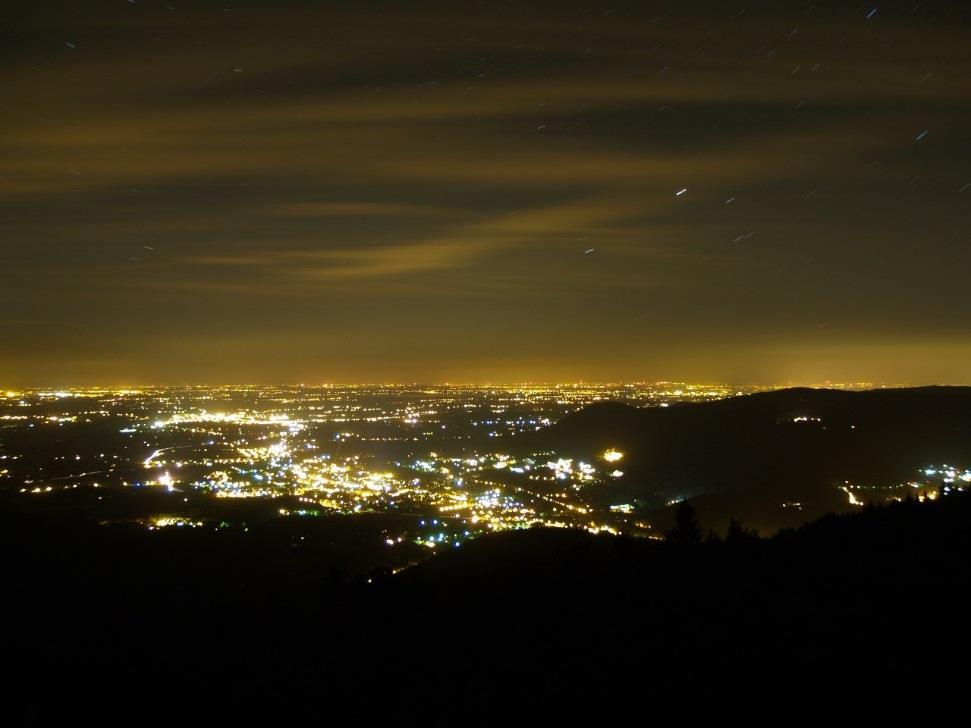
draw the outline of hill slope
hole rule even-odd
[[[204,545],[156,586],[142,558],[121,550],[108,562],[75,533],[34,528],[17,538],[20,568],[6,582],[13,599],[6,601],[4,647],[15,673],[8,679],[9,711],[42,724],[58,714],[97,710],[100,719],[122,719],[150,707],[153,715],[290,718],[354,714],[372,724],[379,714],[397,724],[452,725],[456,722],[493,725],[513,715],[534,720],[569,719],[647,710],[675,699],[753,701],[764,711],[767,696],[792,701],[789,707],[849,695],[881,695],[892,689],[894,701],[924,700],[930,684],[937,703],[962,693],[963,672],[948,667],[969,645],[959,608],[971,582],[965,559],[971,545],[971,494],[956,494],[931,503],[906,502],[821,521],[767,540],[681,544],[554,530],[533,530],[488,536],[399,574],[341,583],[295,575],[257,581],[242,595],[228,580],[211,578],[225,564]],[[68,564],[56,555],[69,545],[77,552]],[[107,595],[101,584],[110,577],[117,586]]]
[[[667,501],[704,496],[698,504],[720,527],[729,515],[743,516],[763,527],[774,528],[786,524],[779,513],[782,503],[800,503],[796,516],[801,521],[847,506],[847,497],[836,487],[846,481],[858,484],[902,483],[930,464],[971,465],[971,387],[930,387],[853,392],[832,390],[788,389],[700,404],[679,404],[664,408],[637,409],[618,403],[597,403],[532,436],[531,447],[548,447],[568,456],[591,459],[610,447],[624,451],[624,476],[617,486],[607,487],[604,497],[614,501],[638,499],[652,506],[662,506]]]

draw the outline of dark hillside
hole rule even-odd
[[[636,706],[723,699],[744,703],[758,694],[794,702],[897,690],[903,680],[931,681],[944,701],[963,678],[949,666],[969,647],[961,608],[971,583],[971,495],[956,494],[932,503],[905,502],[824,519],[767,540],[744,538],[687,545],[555,530],[512,532],[481,539],[394,576],[350,577],[313,569],[288,570],[280,555],[247,550],[244,563],[200,543],[168,544],[175,555],[170,565],[138,545],[143,534],[114,534],[109,551],[92,531],[47,523],[5,524],[5,552],[17,556],[7,578],[5,653],[16,671],[7,681],[16,714],[47,720],[96,697],[104,720],[125,719],[136,706],[154,705],[154,717],[285,719],[313,717],[324,706],[368,720],[394,716],[402,724],[494,724],[511,716],[549,719],[615,715]],[[917,691],[903,691],[895,701],[916,701]]]
[[[534,435],[530,445],[553,448],[569,456],[593,459],[609,447],[624,451],[623,477],[617,485],[605,486],[604,498],[616,502],[638,498],[651,508],[673,500],[709,495],[711,524],[722,528],[730,515],[740,516],[770,531],[787,524],[780,509],[783,503],[800,503],[797,523],[847,505],[847,497],[836,488],[846,481],[859,484],[887,484],[905,482],[920,469],[934,464],[971,465],[971,387],[928,387],[857,392],[804,389],[782,390],[700,404],[683,404],[662,408],[637,409],[617,403],[597,403]]]

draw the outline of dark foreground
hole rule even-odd
[[[146,539],[143,535],[6,515],[1,530],[6,564],[4,601],[5,713],[20,722],[46,723],[58,718],[107,722],[309,718],[327,725],[350,713],[370,722],[382,717],[399,724],[498,724],[515,719],[596,716],[595,725],[620,712],[646,717],[673,706],[689,714],[722,706],[783,701],[794,712],[821,705],[920,702],[929,690],[937,703],[966,682],[971,495],[953,494],[935,502],[906,502],[823,520],[772,538],[679,544],[543,530],[508,533],[470,543],[395,576],[352,576],[329,569],[289,571],[280,557],[213,549],[192,541]]]

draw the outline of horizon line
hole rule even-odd
[[[523,381],[447,381],[437,382],[403,381],[322,382],[318,383],[300,382],[232,382],[212,383],[208,382],[186,383],[60,384],[0,385],[0,393],[16,392],[98,390],[117,391],[145,389],[184,388],[320,388],[413,387],[417,388],[440,387],[506,388],[519,387],[539,387],[562,388],[621,386],[626,387],[653,386],[681,386],[695,388],[713,387],[730,388],[760,387],[771,388],[810,388],[814,389],[837,388],[904,388],[946,386],[971,386],[965,383],[930,382],[915,384],[911,382],[838,381],[806,382],[791,381],[785,382],[734,382],[671,380],[602,380],[554,381],[527,380]]]

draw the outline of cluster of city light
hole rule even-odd
[[[849,505],[862,506],[869,502],[901,501],[910,498],[914,498],[919,501],[932,501],[953,492],[971,489],[971,468],[956,467],[945,464],[938,466],[928,466],[918,471],[922,477],[902,482],[879,485],[868,485],[852,484],[846,481],[839,488],[847,494]]]
[[[644,407],[716,399],[764,389],[666,383],[604,384],[575,383],[504,386],[446,385],[431,387],[401,386],[79,388],[51,390],[2,389],[0,416],[6,426],[59,430],[56,441],[65,443],[65,431],[77,432],[90,423],[110,424],[110,433],[93,448],[53,455],[40,466],[20,460],[22,453],[10,454],[0,477],[20,479],[22,493],[46,494],[66,489],[116,487],[157,489],[182,502],[194,492],[221,498],[287,498],[284,516],[324,513],[389,512],[448,516],[450,528],[418,535],[390,534],[394,544],[413,539],[427,546],[458,543],[484,532],[540,525],[606,530],[627,522],[633,510],[607,507],[600,485],[624,475],[616,466],[626,457],[617,447],[581,458],[554,452],[525,453],[522,447],[505,447],[509,439],[540,429],[591,403],[613,399]],[[388,461],[369,443],[404,443],[399,459]],[[189,524],[193,520],[167,516],[147,524],[154,529]]]
[[[284,413],[263,413],[255,411],[210,412],[204,409],[193,412],[174,413],[167,418],[154,421],[151,427],[158,429],[178,425],[203,423],[276,426],[285,425],[291,429],[300,429],[304,425],[300,422],[291,421],[290,416]]]
[[[202,527],[205,522],[181,516],[158,516],[145,522],[149,530],[153,530],[174,527],[180,528],[184,527],[193,528]]]
[[[624,458],[624,453],[615,449],[611,448],[606,451],[601,455],[602,459],[609,463],[614,463],[619,461]]]

